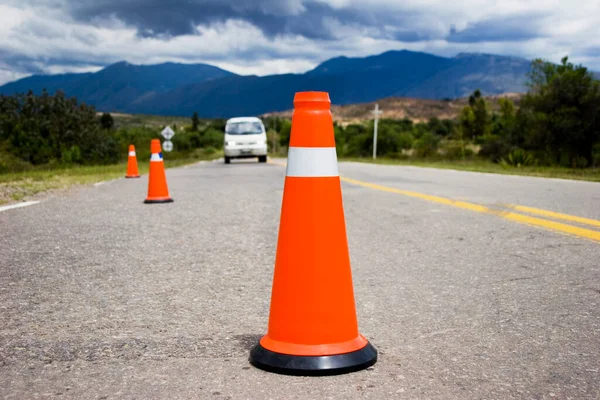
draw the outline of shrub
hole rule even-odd
[[[201,145],[203,147],[213,147],[219,149],[223,147],[224,134],[220,131],[212,127],[208,127],[202,136]]]
[[[445,142],[441,145],[441,149],[443,154],[445,158],[452,160],[467,158],[473,156],[474,153],[472,149],[468,147],[466,142],[454,141],[455,140],[450,140]]]
[[[97,117],[95,108],[79,102],[73,97],[68,98],[59,90],[53,96],[44,91],[38,97],[30,91],[26,94],[19,94],[12,96],[0,96],[0,140],[7,145],[7,151],[24,161],[37,165],[59,162],[90,164],[111,162],[119,157],[119,150],[111,131],[102,129]],[[108,113],[102,120],[107,127],[111,124]]]
[[[511,146],[502,137],[495,135],[486,135],[481,138],[481,148],[479,152],[479,155],[488,159],[494,162],[498,162],[509,154],[511,150]]]
[[[103,129],[112,129],[114,125],[114,121],[110,113],[103,113],[100,119],[100,123]]]
[[[500,160],[500,164],[506,167],[510,166],[519,167],[526,166],[530,166],[538,164],[538,160],[530,153],[522,149],[516,149],[509,153],[507,157]]]
[[[437,153],[438,146],[440,139],[440,137],[430,132],[426,132],[418,139],[413,143],[413,147],[415,156],[423,158],[428,157],[435,156]]]
[[[61,153],[61,161],[66,164],[76,163],[81,161],[81,152],[78,146],[75,145],[68,149],[64,148]]]
[[[409,132],[403,132],[398,135],[397,142],[398,151],[399,150],[406,150],[411,149],[415,140],[414,136]]]
[[[347,143],[346,155],[350,156],[359,157],[364,157],[371,156],[373,151],[372,145],[373,141],[372,135],[367,134],[361,134],[355,135],[350,138]]]
[[[593,160],[592,166],[595,167],[599,167],[600,165],[600,143],[596,143],[592,150],[593,158],[592,156]]]

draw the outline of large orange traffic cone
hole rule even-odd
[[[153,139],[151,142],[151,154],[149,171],[148,194],[144,203],[162,203],[173,202],[173,199],[170,197],[167,184],[161,146],[159,139]]]
[[[288,156],[271,299],[268,332],[250,352],[250,362],[257,367],[273,372],[296,375],[329,375],[355,371],[369,367],[377,361],[377,350],[359,333],[357,321],[340,181],[338,170],[333,125],[328,92],[302,92],[295,95]]]
[[[140,178],[140,174],[139,174],[137,161],[135,149],[134,145],[129,145],[128,160],[127,173],[125,177],[126,178]]]

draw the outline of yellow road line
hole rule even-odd
[[[342,177],[340,179],[345,182],[380,191],[388,192],[421,199],[441,204],[448,205],[476,212],[495,215],[516,222],[526,224],[531,226],[542,227],[554,231],[585,238],[600,242],[600,232],[561,223],[524,215],[512,212],[497,210],[480,205],[463,201],[459,201],[421,193],[403,190],[356,180],[348,178]]]
[[[600,242],[600,232],[557,222],[524,215],[509,211],[505,211],[489,208],[482,205],[436,196],[379,185],[344,177],[339,178],[345,182],[379,191],[397,194],[455,207],[481,213],[494,215],[512,221],[536,227],[540,227],[557,232]],[[519,211],[532,212],[531,210],[536,210],[539,215],[559,217],[557,215],[563,216],[563,219],[575,222],[582,222],[582,220],[592,221],[600,226],[600,222],[583,218],[520,206],[512,206],[511,208]],[[285,167],[285,164],[270,161],[271,164]]]
[[[500,206],[508,208],[514,210],[556,219],[560,219],[572,222],[599,227],[600,227],[600,221],[566,214],[564,214],[546,210],[529,207],[509,204],[501,204]]]

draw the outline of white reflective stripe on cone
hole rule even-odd
[[[152,153],[151,156],[150,161],[153,162],[158,162],[163,161],[162,155],[159,153]]]
[[[131,151],[127,154],[130,156],[136,156],[136,152],[135,151]]]
[[[306,147],[290,147],[288,151],[288,158],[286,175],[292,177],[335,177],[339,176],[336,149],[335,147],[320,148]]]

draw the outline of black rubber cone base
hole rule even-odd
[[[126,179],[130,179],[139,178],[142,176],[138,175],[136,176],[125,176]]]
[[[368,368],[376,363],[377,359],[377,350],[369,343],[363,348],[350,353],[328,356],[299,356],[276,353],[268,350],[263,347],[259,343],[251,350],[249,359],[250,363],[258,368],[271,372],[287,375],[310,376],[318,376],[335,375],[353,372]]]
[[[174,202],[174,200],[172,199],[163,199],[161,200],[145,200],[144,203],[146,204],[150,204],[167,203]]]

